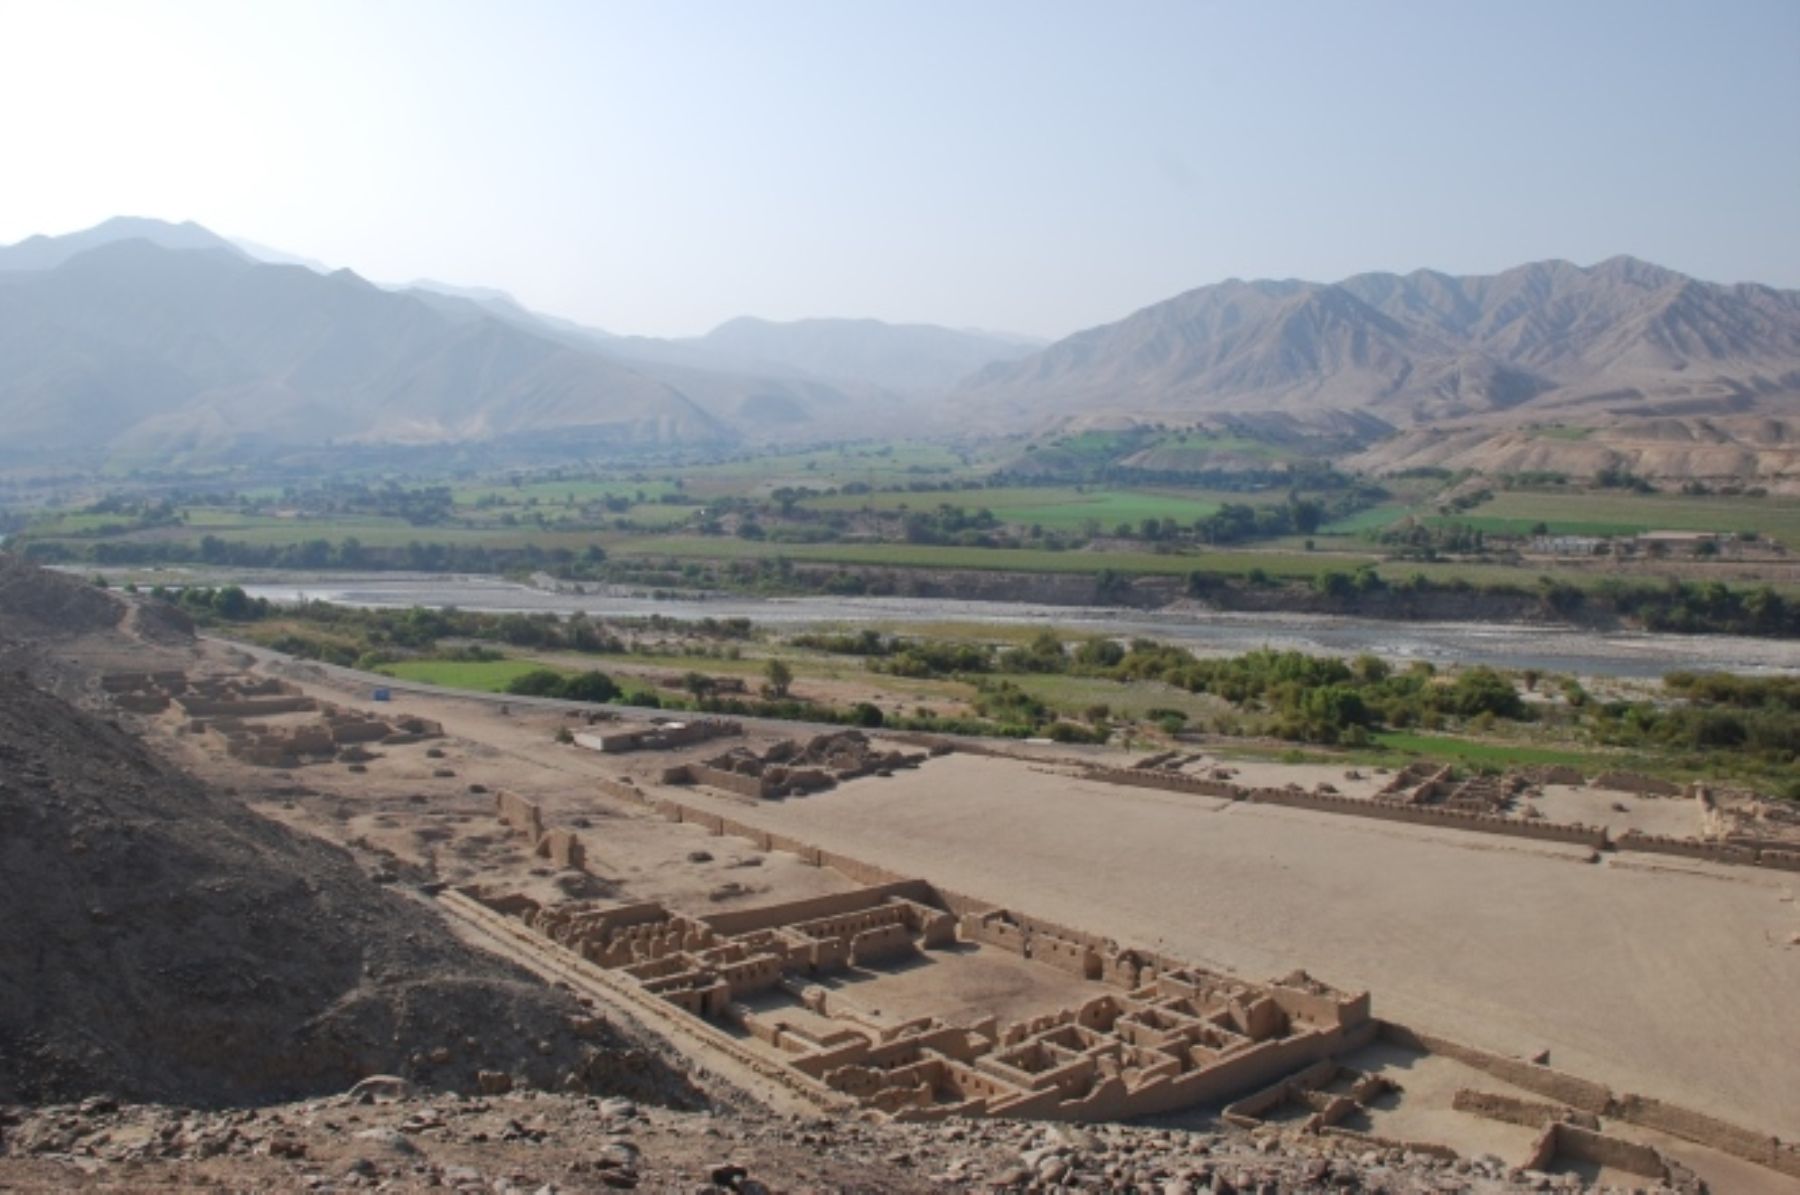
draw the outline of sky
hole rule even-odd
[[[1487,272],[1558,256],[1586,264],[1625,252],[1708,279],[1800,287],[1800,4],[1792,0],[1531,0],[1064,2],[1056,0],[644,0],[231,0],[0,0],[0,243],[79,229],[119,213],[185,220],[390,283],[423,277],[505,289],[529,306],[623,334],[696,335],[731,317],[860,316],[1058,337],[1226,277],[1340,278],[1364,270]]]

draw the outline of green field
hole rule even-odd
[[[521,506],[533,499],[543,505],[592,503],[608,498],[634,498],[641,493],[647,502],[658,502],[665,494],[679,492],[665,479],[634,474],[624,478],[604,480],[539,481],[510,485],[488,483],[457,486],[451,491],[455,505],[472,507],[483,501],[509,506]]]
[[[1778,541],[1791,549],[1800,549],[1800,500],[1785,498],[1754,498],[1599,492],[1552,493],[1529,491],[1504,491],[1469,512],[1430,518],[1430,523],[1466,525],[1492,533],[1527,534],[1540,521],[1557,534],[1629,536],[1655,530],[1736,532],[1752,531]]]
[[[1223,501],[1254,502],[1279,501],[1284,495],[1258,494],[1248,495],[1201,492],[1181,493],[1162,491],[1106,489],[1084,491],[1071,487],[1004,487],[931,492],[883,492],[833,495],[806,501],[805,507],[821,511],[933,511],[942,506],[960,507],[970,512],[985,508],[1005,522],[1023,526],[1038,525],[1051,530],[1080,531],[1092,520],[1106,533],[1122,522],[1136,527],[1143,519],[1173,518],[1186,526],[1216,513]]]
[[[1590,772],[1626,767],[1641,769],[1648,766],[1643,758],[1565,748],[1506,743],[1395,731],[1375,733],[1374,740],[1388,750],[1477,766],[1518,767],[1537,765],[1568,765]]]
[[[1370,507],[1324,525],[1319,530],[1321,535],[1353,535],[1382,530],[1407,514],[1410,508],[1404,505],[1395,503],[1386,503]]]
[[[423,660],[408,660],[380,666],[377,671],[397,679],[455,688],[492,692],[505,692],[509,684],[521,676],[545,668],[567,673],[573,670],[555,667],[540,660],[515,658],[491,661]]]
[[[724,537],[668,536],[622,538],[607,543],[607,550],[615,556],[729,561],[786,559],[793,561],[875,566],[1059,573],[1095,573],[1108,569],[1124,574],[1184,576],[1195,569],[1239,575],[1260,567],[1272,577],[1309,577],[1331,568],[1349,570],[1378,558],[1368,553],[1290,553],[1241,551],[1208,551],[1162,554],[1152,552],[982,548],[956,545],[880,544],[789,544]],[[1418,571],[1466,567],[1419,565]],[[1492,567],[1494,571],[1517,577],[1516,571]]]
[[[956,474],[966,479],[976,469],[971,456],[940,445],[905,442],[877,447],[861,445],[785,454],[758,454],[711,464],[686,467],[676,471],[683,481],[685,491],[699,499],[740,493],[762,497],[781,487],[828,489],[858,482],[873,487],[901,485],[920,480],[945,480]]]

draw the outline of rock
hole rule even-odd
[[[353,1134],[354,1139],[372,1143],[401,1154],[413,1154],[418,1152],[417,1147],[403,1134],[395,1129],[378,1127],[362,1130]]]
[[[1099,1137],[1089,1130],[1073,1125],[1062,1125],[1053,1130],[1053,1134],[1071,1148],[1092,1153],[1103,1148],[1103,1143]]]
[[[735,1187],[749,1175],[745,1167],[729,1163],[712,1166],[709,1170],[709,1178],[714,1185],[728,1188]]]
[[[695,850],[689,852],[686,857],[689,862],[699,864],[713,861],[714,857],[710,852],[703,850]]]
[[[512,1076],[504,1072],[483,1070],[477,1072],[477,1083],[480,1090],[485,1094],[504,1094],[510,1092],[514,1086]]]
[[[620,1119],[629,1119],[638,1115],[638,1110],[636,1106],[631,1100],[617,1097],[602,1100],[599,1107],[600,1112],[604,1117]]]
[[[348,1094],[354,1100],[379,1103],[389,1103],[410,1098],[414,1092],[413,1084],[403,1077],[388,1075],[374,1075],[362,1079],[351,1088]]]

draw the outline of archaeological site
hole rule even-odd
[[[199,636],[165,611],[10,563],[0,575],[5,922],[0,943],[0,1186],[56,1188],[85,1182],[474,1188],[520,1176],[555,1190],[1506,1190],[1782,1191],[1800,1189],[1799,823],[1788,806],[1730,786],[1546,767],[1461,778],[1440,765],[1388,769],[1108,750],[636,712],[400,687],[377,696],[360,675]]]

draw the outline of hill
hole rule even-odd
[[[1787,420],[1800,413],[1800,293],[1747,284],[1725,287],[1622,256],[1586,268],[1551,260],[1488,276],[1456,277],[1429,271],[1360,275],[1335,283],[1233,280],[1188,292],[1111,324],[1081,332],[1021,360],[990,365],[964,381],[952,399],[964,417],[1010,427],[1040,427],[1079,415],[1191,420],[1210,415],[1283,411],[1308,420],[1356,412],[1397,428],[1465,428],[1473,441],[1533,419],[1562,419],[1588,425],[1639,419],[1689,419],[1750,415]]]
[[[156,644],[137,637],[142,611],[76,580],[0,555],[0,744],[0,995],[0,1104],[105,1094],[192,1104],[250,1104],[338,1092],[370,1073],[402,1074],[456,1090],[475,1091],[478,1070],[517,1071],[546,1086],[571,1073],[639,1094],[679,1094],[685,1085],[608,1028],[595,1038],[575,1000],[458,941],[439,920],[370,878],[347,853],[264,818],[235,798],[170,765],[113,721],[86,713],[13,669],[26,664],[71,681],[68,656],[95,651],[145,667],[158,667],[192,630],[162,624]]]
[[[257,263],[232,248],[171,249],[134,237],[70,255],[52,268],[0,273],[0,420],[10,429],[4,453],[85,463],[194,464],[327,444],[418,444],[491,441],[546,433],[602,451],[644,446],[731,443],[737,433],[668,385],[623,365],[480,312],[457,319],[411,295],[389,293],[344,270],[324,276],[305,268]]]

